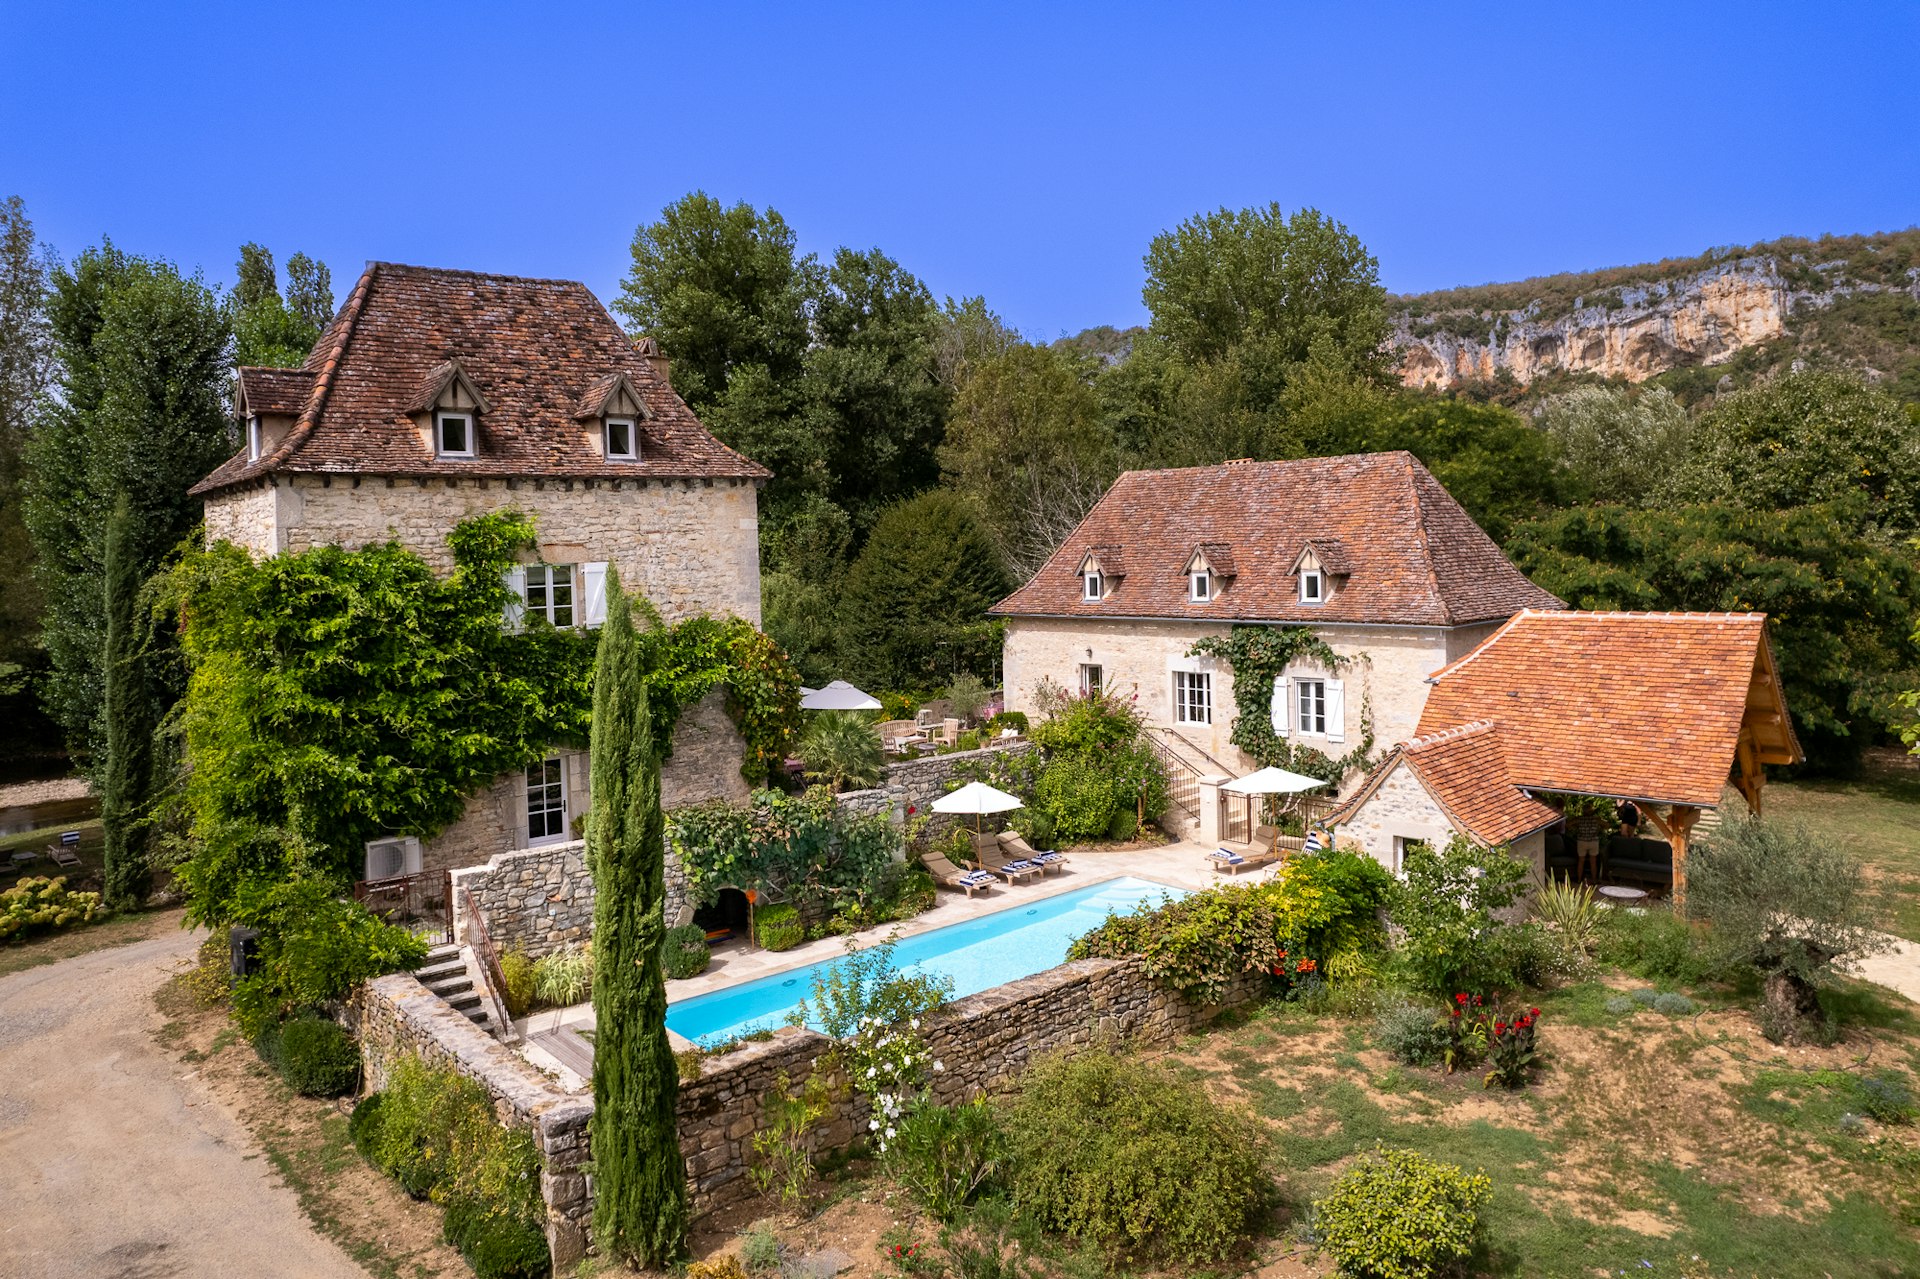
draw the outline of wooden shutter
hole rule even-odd
[[[1290,733],[1288,681],[1285,676],[1275,677],[1270,709],[1271,721],[1276,734],[1286,738]]]
[[[526,569],[516,566],[503,574],[503,581],[511,595],[503,606],[503,626],[510,631],[516,631],[522,628],[525,609],[526,589]]]
[[[606,575],[609,562],[592,562],[581,565],[584,600],[583,624],[589,627],[601,625],[606,621]]]
[[[1337,679],[1328,679],[1325,683],[1325,711],[1327,735],[1330,741],[1339,742],[1344,741],[1344,701],[1343,682]]]

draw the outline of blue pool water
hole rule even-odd
[[[1142,903],[1187,896],[1187,891],[1132,877],[1123,877],[1028,903],[1015,900],[996,912],[900,940],[894,951],[894,964],[904,973],[944,974],[953,980],[953,998],[970,995],[1062,964],[1072,941],[1102,923],[1110,912],[1127,913]],[[813,975],[841,961],[834,958],[669,1004],[666,1021],[668,1028],[694,1042],[712,1044],[756,1029],[782,1026],[810,992]]]

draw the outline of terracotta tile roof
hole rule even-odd
[[[1480,721],[1411,740],[1396,748],[1455,826],[1486,845],[1503,845],[1560,820],[1560,812],[1525,793],[1511,778],[1500,731],[1490,721]]]
[[[304,409],[311,388],[313,373],[303,369],[245,366],[236,370],[235,417],[244,417],[252,414],[286,416],[296,416]]]
[[[1200,543],[1195,549],[1195,554],[1204,557],[1211,572],[1218,577],[1233,577],[1238,574],[1231,547],[1227,543],[1219,542]]]
[[[1497,724],[1513,782],[1531,788],[1711,807],[1718,804],[1744,725],[1754,734],[1763,762],[1786,763],[1800,758],[1773,661],[1764,614],[1540,612],[1523,611],[1464,658],[1434,674],[1418,729],[1424,735],[1483,719]]]
[[[368,266],[300,372],[256,380],[290,406],[298,398],[297,421],[281,444],[256,463],[241,452],[193,489],[203,494],[280,471],[480,477],[764,478],[770,473],[711,436],[584,284],[377,263]],[[452,375],[451,364],[467,377],[489,405],[479,421],[475,459],[438,459],[406,413],[428,385]],[[597,382],[622,373],[648,408],[637,463],[605,460],[573,416]],[[296,396],[298,378],[305,378],[304,397]]]
[[[1040,571],[993,610],[1007,616],[1141,617],[1263,622],[1363,622],[1448,625],[1503,619],[1524,608],[1561,609],[1564,603],[1527,580],[1411,454],[1396,452],[1124,473]],[[1348,561],[1349,574],[1325,604],[1302,604],[1292,570],[1302,546],[1309,538],[1336,540]],[[1230,544],[1237,573],[1208,603],[1191,603],[1182,571],[1196,544]],[[1090,548],[1121,547],[1129,572],[1100,602],[1084,601],[1077,571]]]
[[[1343,540],[1337,537],[1312,537],[1302,545],[1300,555],[1294,557],[1292,564],[1297,566],[1303,556],[1309,551],[1313,552],[1321,568],[1331,575],[1349,575],[1352,571],[1352,558]]]

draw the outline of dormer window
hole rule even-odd
[[[606,458],[610,460],[637,460],[638,456],[636,422],[630,418],[607,418],[604,424]]]
[[[1197,569],[1189,574],[1190,602],[1208,602],[1212,597],[1211,583],[1212,579],[1211,573],[1204,569]]]
[[[1318,604],[1324,602],[1324,581],[1321,573],[1317,569],[1303,570],[1300,576],[1300,599],[1303,604]]]
[[[441,457],[462,458],[471,458],[475,456],[474,444],[475,432],[473,415],[465,412],[450,412],[443,411],[435,413],[435,438],[437,455]]]
[[[1103,581],[1101,573],[1096,569],[1090,569],[1085,572],[1083,579],[1083,599],[1087,601],[1097,601],[1102,598],[1103,590]]]
[[[247,417],[248,447],[249,461],[259,461],[263,451],[262,428],[260,417],[256,414]]]

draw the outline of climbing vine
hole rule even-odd
[[[745,806],[716,802],[676,810],[668,818],[669,841],[677,851],[694,901],[709,904],[723,887],[751,890],[773,901],[804,905],[817,901],[856,899],[874,892],[902,846],[902,834],[881,814],[858,814],[843,807],[825,787],[813,787],[797,797],[770,790],[755,791]]]
[[[1358,744],[1346,754],[1336,758],[1275,732],[1270,711],[1274,684],[1294,661],[1315,660],[1332,674],[1341,674],[1366,655],[1344,659],[1308,627],[1279,627],[1234,625],[1228,636],[1200,638],[1189,651],[1189,656],[1209,656],[1226,660],[1234,672],[1236,713],[1229,739],[1260,766],[1279,767],[1337,784],[1350,770],[1368,767],[1375,738],[1370,691],[1361,691]]]

